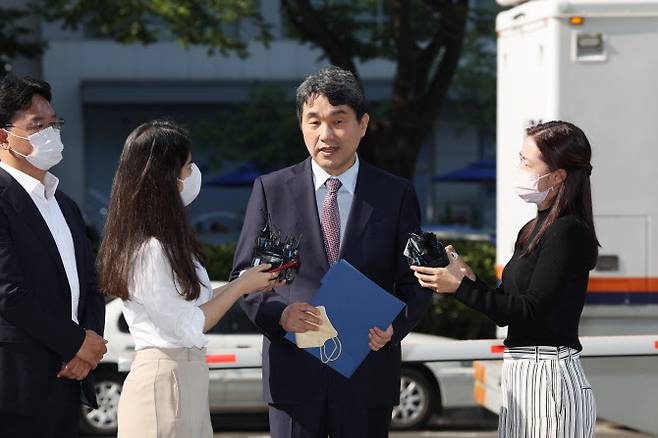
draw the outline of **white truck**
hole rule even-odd
[[[499,271],[512,256],[514,242],[521,226],[535,214],[534,207],[521,201],[511,188],[526,127],[533,123],[558,119],[570,121],[583,129],[589,138],[593,152],[592,190],[596,230],[602,245],[597,269],[592,272],[589,287],[588,303],[580,333],[586,335],[658,333],[658,259],[652,256],[658,252],[658,202],[654,186],[658,180],[658,0],[533,0],[501,13],[496,22],[498,41],[497,200],[497,264]]]
[[[602,246],[596,269],[591,273],[587,299],[579,334],[586,336],[646,335],[658,333],[658,228],[658,200],[654,185],[658,183],[658,0],[534,0],[530,1],[498,0],[501,5],[513,7],[500,13],[496,19],[497,47],[497,266],[499,274],[511,256],[518,229],[536,214],[534,207],[521,201],[513,192],[513,179],[526,126],[542,121],[563,120],[572,122],[584,130],[592,146],[593,155],[592,190],[596,231]],[[584,365],[594,386],[600,417],[639,429],[658,434],[658,356],[637,358],[584,359]],[[490,375],[496,375],[490,362],[486,367]]]

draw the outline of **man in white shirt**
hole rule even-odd
[[[80,402],[97,407],[90,370],[96,367],[106,350],[102,334],[104,326],[104,300],[97,287],[94,259],[85,234],[85,225],[77,205],[57,188],[59,179],[47,171],[61,160],[63,147],[59,133],[63,121],[58,119],[50,103],[51,95],[50,87],[46,82],[8,75],[0,83],[0,434],[3,438],[26,437],[78,437]]]
[[[359,159],[357,149],[370,119],[366,112],[362,87],[351,72],[332,66],[307,77],[297,90],[297,114],[309,157],[303,162],[258,178],[253,187],[234,261],[232,277],[250,265],[255,240],[263,228],[265,217],[284,235],[304,235],[299,247],[301,264],[293,283],[275,289],[274,293],[253,293],[241,300],[246,313],[264,334],[263,353],[263,392],[269,407],[271,434],[273,438],[322,438],[339,436],[345,438],[383,438],[387,436],[393,406],[399,403],[401,341],[420,320],[431,299],[431,293],[418,285],[403,255],[403,248],[409,233],[420,228],[420,209],[414,189],[410,182],[387,173]],[[317,328],[319,313],[309,303],[320,285],[321,278],[338,259],[344,259],[373,281],[405,302],[406,307],[388,327],[374,327],[367,333],[360,334],[372,350],[349,380],[284,338],[286,332],[303,333]]]

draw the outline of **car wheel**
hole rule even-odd
[[[86,434],[97,435],[116,435],[118,426],[117,417],[119,400],[121,393],[125,375],[115,371],[103,370],[94,373],[96,394],[99,407],[98,409],[92,409],[86,406],[81,406],[81,417],[80,430]]]
[[[408,430],[421,428],[428,422],[434,411],[438,394],[437,388],[421,371],[411,368],[403,368],[401,373],[400,390],[400,405],[393,407],[391,428],[401,430]]]

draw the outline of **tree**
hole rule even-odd
[[[463,45],[469,7],[468,0],[392,0],[384,3],[387,19],[380,23],[369,23],[364,20],[377,4],[374,0],[339,2],[300,0],[282,0],[283,7],[300,40],[310,42],[321,48],[330,62],[359,74],[356,62],[379,58],[389,59],[396,64],[391,99],[387,102],[385,114],[371,121],[361,152],[366,159],[398,175],[409,177],[413,175],[418,152],[439,112],[457,68]]]
[[[242,104],[232,104],[204,119],[199,120],[194,127],[195,142],[210,152],[213,167],[220,168],[224,160],[239,162],[253,162],[260,171],[274,170],[302,160],[308,156],[301,137],[297,120],[294,110],[295,103],[280,86],[261,84],[251,87],[248,101]]]
[[[264,170],[293,163],[299,157],[300,135],[294,124],[294,115],[289,109],[294,103],[276,86],[260,87],[254,89],[247,104],[200,124],[199,129],[202,144],[219,146],[215,158],[240,159],[254,161]],[[450,99],[459,115],[462,128],[475,127],[486,137],[495,137],[495,15],[499,10],[495,7],[469,8],[462,52],[450,88]],[[332,29],[325,29],[310,18],[310,34],[300,34],[300,25],[293,24],[292,20],[300,20],[303,12],[287,9],[289,31],[303,42],[314,37],[325,39],[330,35],[343,35],[334,48],[328,41],[324,53],[333,53],[333,62],[358,73],[355,61],[395,55],[394,39],[384,24],[389,20],[391,10],[380,10],[380,17],[373,16],[378,2],[364,1],[347,3],[327,2],[323,4],[317,1],[304,5],[317,7],[318,17],[332,24]],[[404,176],[412,176],[418,150],[431,124],[436,118],[440,105],[424,104],[434,112],[428,114],[422,113],[422,99],[433,99],[427,89],[421,98],[396,95],[390,101],[380,102],[370,108],[372,122],[360,153],[368,160]],[[417,44],[428,48],[434,35],[433,22],[421,19],[427,11],[422,8],[415,8],[411,17],[412,31]],[[438,78],[439,70],[435,64],[434,81],[448,81],[446,77]],[[400,127],[409,124],[411,133],[405,135]],[[349,56],[344,56],[345,46],[351,50]],[[421,116],[426,127],[422,128],[418,121]],[[263,138],[268,138],[267,144],[260,146]],[[271,114],[264,121],[261,114]],[[283,6],[289,8],[289,2],[284,1]],[[414,85],[421,89],[427,85]],[[444,92],[441,102],[446,99]]]
[[[469,1],[464,0],[280,0],[290,31],[301,41],[310,43],[320,48],[331,63],[348,69],[359,75],[358,62],[376,59],[388,59],[395,64],[391,100],[380,105],[378,117],[372,119],[361,152],[366,159],[396,174],[408,177],[413,175],[417,155],[446,99],[447,93],[458,66],[464,43],[469,15]],[[231,26],[238,21],[249,21],[257,31],[254,38],[267,44],[271,37],[268,26],[259,15],[258,0],[31,0],[27,9],[48,20],[61,20],[66,28],[76,28],[83,23],[92,25],[101,33],[125,43],[150,43],[158,40],[164,27],[184,46],[199,45],[206,46],[210,52],[231,53],[246,57],[248,41],[231,34]]]
[[[26,9],[14,7],[2,7],[0,10],[0,76],[3,76],[7,71],[11,70],[11,61],[19,56],[30,58],[38,56],[42,53],[44,46],[44,42],[33,41],[34,37],[31,29],[21,22],[25,18],[30,16],[30,12]]]
[[[252,23],[257,32],[252,38],[267,44],[271,37],[268,26],[259,13],[259,0],[27,0],[21,7],[0,7],[0,58],[6,65],[19,56],[30,58],[40,55],[47,46],[46,42],[34,40],[34,30],[23,24],[25,18],[36,17],[51,21],[61,21],[63,29],[77,30],[82,24],[93,29],[96,33],[110,37],[121,43],[137,43],[148,44],[158,41],[166,31],[173,35],[182,46],[187,47],[197,45],[206,46],[210,55],[218,52],[224,55],[235,53],[243,57],[247,56],[248,41],[233,34],[234,27],[239,21]]]
[[[455,102],[459,117],[464,127],[471,126],[477,127],[484,136],[495,138],[496,118],[496,59],[495,16],[501,9],[494,4],[486,7],[470,8],[469,19],[460,66],[457,71],[451,87],[451,100]]]

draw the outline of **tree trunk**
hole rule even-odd
[[[411,178],[415,172],[416,158],[422,144],[426,130],[416,125],[414,114],[408,114],[402,119],[379,121],[372,121],[369,126],[368,131],[360,147],[359,152],[366,161],[391,173],[406,178]]]

